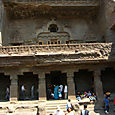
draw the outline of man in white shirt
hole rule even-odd
[[[64,90],[64,95],[65,99],[67,99],[67,95],[68,91],[67,86],[66,84]]]

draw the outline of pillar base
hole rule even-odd
[[[39,107],[38,105],[39,111],[39,115],[46,115],[46,102],[42,103],[44,102],[39,103]]]
[[[76,97],[74,96],[68,96],[68,99],[72,100],[76,100]]]
[[[14,103],[18,101],[17,98],[10,98],[10,103]]]
[[[46,101],[47,100],[46,97],[39,97],[39,101]]]
[[[104,103],[102,102],[96,102],[95,106],[95,110],[103,110],[104,108]]]

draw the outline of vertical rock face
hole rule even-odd
[[[0,28],[1,30],[1,26],[3,15],[4,8],[2,0],[0,0]]]

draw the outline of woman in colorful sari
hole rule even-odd
[[[54,87],[54,99],[56,99],[57,101],[58,97],[58,90],[59,86],[58,85]]]

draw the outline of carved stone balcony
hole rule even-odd
[[[95,6],[99,5],[99,0],[4,0],[4,2],[8,2],[23,3],[27,3],[25,4],[30,3],[31,4],[32,3],[39,4],[43,4],[53,6]]]
[[[12,56],[13,60],[12,58],[13,63],[17,60],[17,62],[22,58],[23,60],[26,56],[28,58],[31,57],[36,58],[37,61],[42,64],[49,63],[54,63],[71,62],[81,62],[86,63],[88,61],[97,61],[101,60],[108,61],[110,57],[111,52],[113,45],[112,43],[81,43],[77,44],[69,44],[51,45],[36,45],[18,46],[6,46],[0,47],[0,63],[4,63],[4,61],[3,60],[7,58],[11,59]],[[26,60],[27,61],[29,59],[26,59]],[[20,58],[18,59],[16,58]],[[9,60],[8,61],[9,63]]]

